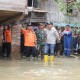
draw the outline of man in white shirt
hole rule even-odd
[[[50,48],[50,61],[52,62],[54,59],[54,52],[56,41],[57,40],[59,40],[59,35],[56,29],[55,30],[55,26],[54,28],[52,24],[48,24],[46,29],[45,30],[46,39],[45,43],[46,41],[44,52],[44,61],[48,61],[48,53]]]

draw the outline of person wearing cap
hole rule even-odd
[[[52,24],[48,24],[46,29],[45,30],[46,39],[45,42],[46,42],[44,52],[44,61],[47,62],[48,60],[48,53],[50,49],[50,62],[53,62],[54,58],[54,52],[56,41],[57,40],[59,40],[59,35],[56,29],[55,30],[55,26],[54,28]]]
[[[7,58],[10,58],[11,54],[11,30],[9,25],[7,25],[5,30],[4,33],[6,46],[6,52]]]
[[[45,44],[45,40],[44,27],[46,25],[41,24],[40,23],[39,28],[36,32],[37,40],[37,48],[39,52],[40,55],[41,53],[41,60],[43,60],[43,56],[44,58],[43,54],[44,55],[43,53],[43,49]]]
[[[72,39],[72,33],[71,29],[69,25],[67,25],[65,29],[62,34],[63,34],[64,38],[64,55],[66,56],[70,56],[71,55],[71,51]]]
[[[25,51],[27,59],[28,60],[30,60],[30,56],[33,55],[33,59],[35,60],[37,56],[36,49],[37,40],[36,35],[33,29],[32,25],[28,25],[27,30],[25,30],[22,26],[21,29],[22,27],[22,32],[24,35],[24,41]]]

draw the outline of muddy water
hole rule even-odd
[[[80,80],[80,59],[72,58],[56,58],[54,62],[52,63],[43,63],[45,62],[38,60],[40,61],[27,61],[26,59],[20,60],[0,60],[0,80]]]

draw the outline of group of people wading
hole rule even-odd
[[[21,29],[21,57],[24,57],[25,56],[29,62],[31,55],[33,56],[33,60],[37,60],[40,56],[43,61],[44,58],[44,61],[49,61],[49,59],[51,62],[54,61],[54,58],[57,54],[58,56],[60,55],[64,55],[68,57],[70,57],[70,56],[72,52],[71,50],[73,37],[74,35],[73,48],[74,48],[73,52],[75,53],[77,52],[76,47],[77,49],[77,43],[78,45],[78,53],[80,53],[79,46],[80,48],[79,39],[79,34],[75,33],[77,32],[73,33],[73,32],[69,25],[68,25],[64,28],[59,29],[55,28],[53,24],[49,23],[47,25],[41,24],[36,28],[35,28],[31,25],[27,25],[26,29],[22,24],[19,25]],[[3,30],[3,36],[2,55],[4,57],[10,58],[11,56],[11,38],[12,34],[11,33],[11,29],[9,25],[7,25]],[[49,55],[50,56],[50,60],[49,57]]]

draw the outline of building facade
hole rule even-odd
[[[14,20],[14,17],[17,18],[15,17],[22,16],[20,15],[26,11],[25,8],[25,7],[27,3],[27,1],[25,0],[0,0],[0,21],[1,25],[2,23],[7,21],[11,19],[12,17]]]
[[[58,10],[58,7],[57,2],[56,2],[53,0],[0,0],[0,24],[5,23],[10,23],[14,22],[14,23],[18,22],[16,23],[21,23],[25,24],[26,23],[30,23],[34,25],[34,26],[38,26],[39,22],[40,23],[52,22],[54,25],[59,26],[65,26],[67,22],[66,23],[66,19],[68,22],[68,20],[64,13]],[[13,27],[12,25],[12,56],[13,58],[17,58],[20,57],[20,37],[21,39],[20,34],[20,30],[21,30],[19,26],[14,25]],[[72,19],[71,22],[72,20],[71,24],[76,23],[78,23],[79,25],[80,19],[80,14],[76,15],[78,16],[71,16],[70,19]],[[0,32],[0,52],[1,54],[2,44],[3,34],[3,30],[1,27]]]
[[[20,27],[16,25],[12,26],[12,23],[14,23],[21,19],[21,17],[25,15],[26,13],[27,15],[27,7],[26,9],[27,4],[27,0],[0,0],[0,26],[4,24],[7,24],[5,25],[10,24],[11,25],[12,39],[11,46],[12,44],[11,49],[12,47],[11,54],[12,58],[14,58],[18,59],[20,56]],[[0,27],[0,55],[4,53],[2,53],[2,49],[3,41],[2,43],[3,35],[3,28],[5,27]]]
[[[28,11],[28,15],[25,15],[24,19],[20,22],[25,23],[30,23],[34,25],[34,26],[38,26],[39,23],[46,23],[47,22],[47,18],[46,15],[47,17],[47,12],[44,7],[45,7],[43,2],[46,2],[48,0],[27,0],[27,6],[26,7]],[[43,7],[42,8],[42,6],[43,6]]]

